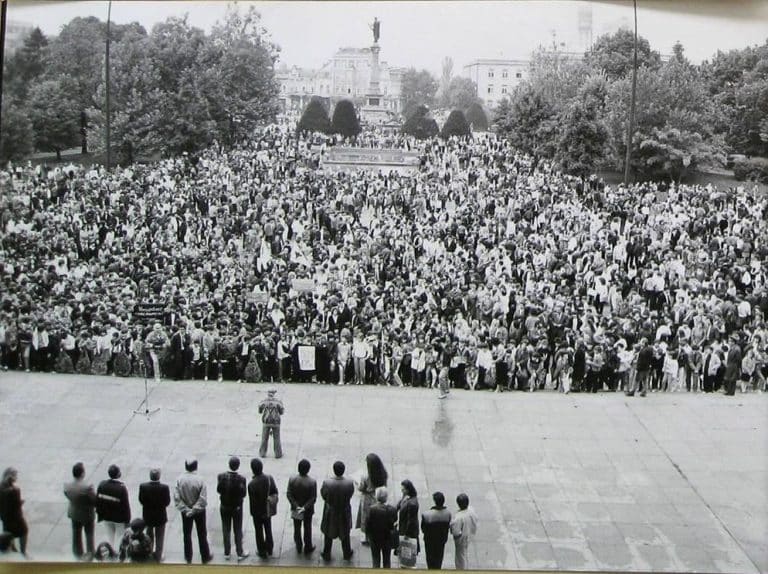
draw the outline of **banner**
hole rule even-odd
[[[137,304],[134,310],[134,317],[143,320],[162,320],[164,315],[165,303],[149,302],[142,302]]]
[[[313,279],[293,279],[292,284],[292,288],[297,291],[302,292],[313,292],[315,288],[314,281]]]
[[[252,293],[247,296],[247,302],[254,304],[266,304],[269,300],[269,293],[265,292],[255,292],[257,293]]]
[[[299,369],[302,371],[315,371],[315,346],[299,345],[297,350],[298,356]]]

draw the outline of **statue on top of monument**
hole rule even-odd
[[[380,35],[380,22],[376,16],[373,23],[370,26],[373,31],[374,41],[374,43],[378,43],[378,42]]]

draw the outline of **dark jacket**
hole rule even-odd
[[[305,517],[314,515],[314,508],[317,496],[317,484],[316,480],[308,476],[296,475],[290,478],[287,489],[287,497],[292,511],[303,507]]]
[[[724,378],[725,381],[737,381],[741,373],[742,361],[742,353],[741,349],[737,344],[733,343],[727,355]]]
[[[352,514],[350,502],[355,491],[354,482],[344,477],[335,477],[324,480],[321,489],[321,496],[325,502],[320,530],[331,539],[335,538],[348,537],[352,526]]]
[[[415,497],[402,498],[397,507],[398,513],[398,530],[400,535],[418,539],[419,533],[419,506],[418,501]]]
[[[431,545],[442,546],[446,544],[450,527],[451,517],[451,512],[444,507],[432,507],[431,509],[423,513],[421,523],[421,530],[424,537],[425,546],[428,552]]]
[[[155,527],[163,525],[168,521],[166,508],[170,505],[171,499],[169,486],[158,481],[149,481],[141,484],[139,488],[139,501],[142,506],[142,516],[147,526]]]
[[[9,532],[18,537],[26,535],[28,531],[28,527],[23,515],[22,508],[23,502],[19,488],[13,485],[0,489],[0,519],[2,523],[4,531]]]
[[[217,486],[217,491],[220,496],[220,506],[224,508],[233,509],[242,507],[243,501],[247,493],[247,486],[245,477],[233,471],[229,471],[218,475]]]
[[[397,520],[397,510],[391,505],[377,502],[370,507],[365,525],[365,532],[371,542],[386,548],[390,546],[392,539],[391,534],[395,527]]]
[[[252,517],[264,520],[269,518],[268,497],[274,494],[279,494],[274,479],[269,475],[261,474],[252,478],[248,485],[248,492],[250,509],[250,513]]]
[[[94,521],[95,515],[96,495],[92,484],[87,483],[82,479],[78,479],[64,485],[64,494],[69,501],[68,516],[72,521],[84,524]]]
[[[126,486],[120,481],[113,479],[108,479],[100,483],[97,489],[97,498],[96,509],[99,522],[104,521],[109,521],[119,523],[128,524],[131,519],[131,512],[128,492]]]

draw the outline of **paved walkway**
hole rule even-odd
[[[443,490],[453,511],[457,493],[466,491],[481,520],[472,567],[492,569],[634,570],[747,573],[768,572],[768,396],[751,394],[730,398],[719,395],[653,394],[644,399],[612,394],[562,396],[551,392],[498,394],[455,391],[443,402],[430,390],[280,384],[278,388],[287,410],[283,423],[284,459],[265,458],[265,472],[275,475],[282,498],[273,525],[277,547],[270,565],[321,565],[318,552],[310,560],[294,552],[285,487],[300,458],[310,458],[318,482],[330,474],[334,459],[345,460],[349,474],[361,473],[367,452],[378,452],[390,472],[390,493],[406,477],[415,483],[422,509],[430,506],[432,491]],[[255,407],[265,395],[266,385],[207,382],[150,383],[150,405],[163,407],[149,419],[133,413],[144,397],[142,379],[2,373],[0,377],[0,466],[17,466],[30,529],[30,554],[37,560],[70,560],[70,530],[62,488],[76,460],[84,461],[91,482],[105,479],[108,464],[118,463],[130,492],[134,514],[141,513],[136,491],[151,467],[161,466],[164,480],[172,484],[189,454],[196,455],[209,490],[209,537],[217,563],[224,563],[215,484],[216,474],[225,470],[229,454],[239,454],[247,470],[249,457],[257,456],[261,426]],[[174,510],[166,537],[167,562],[182,562],[181,521]],[[354,566],[370,567],[370,555],[353,530]],[[245,534],[248,548],[256,555],[252,524],[248,521]],[[333,566],[343,566],[340,549],[335,543]],[[453,567],[453,543],[448,544],[445,565]],[[316,545],[319,541],[319,502],[315,528]],[[97,543],[104,531],[97,525]]]

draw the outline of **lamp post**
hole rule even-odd
[[[111,166],[111,153],[110,126],[111,122],[110,105],[110,34],[111,12],[112,0],[108,1],[108,13],[106,33],[105,72],[106,91],[105,89],[106,128],[106,169],[109,170]]]
[[[625,168],[624,173],[624,185],[627,186],[629,181],[632,140],[634,128],[636,98],[638,46],[637,21],[637,0],[633,0],[634,14],[634,46],[631,95],[626,142]]]

